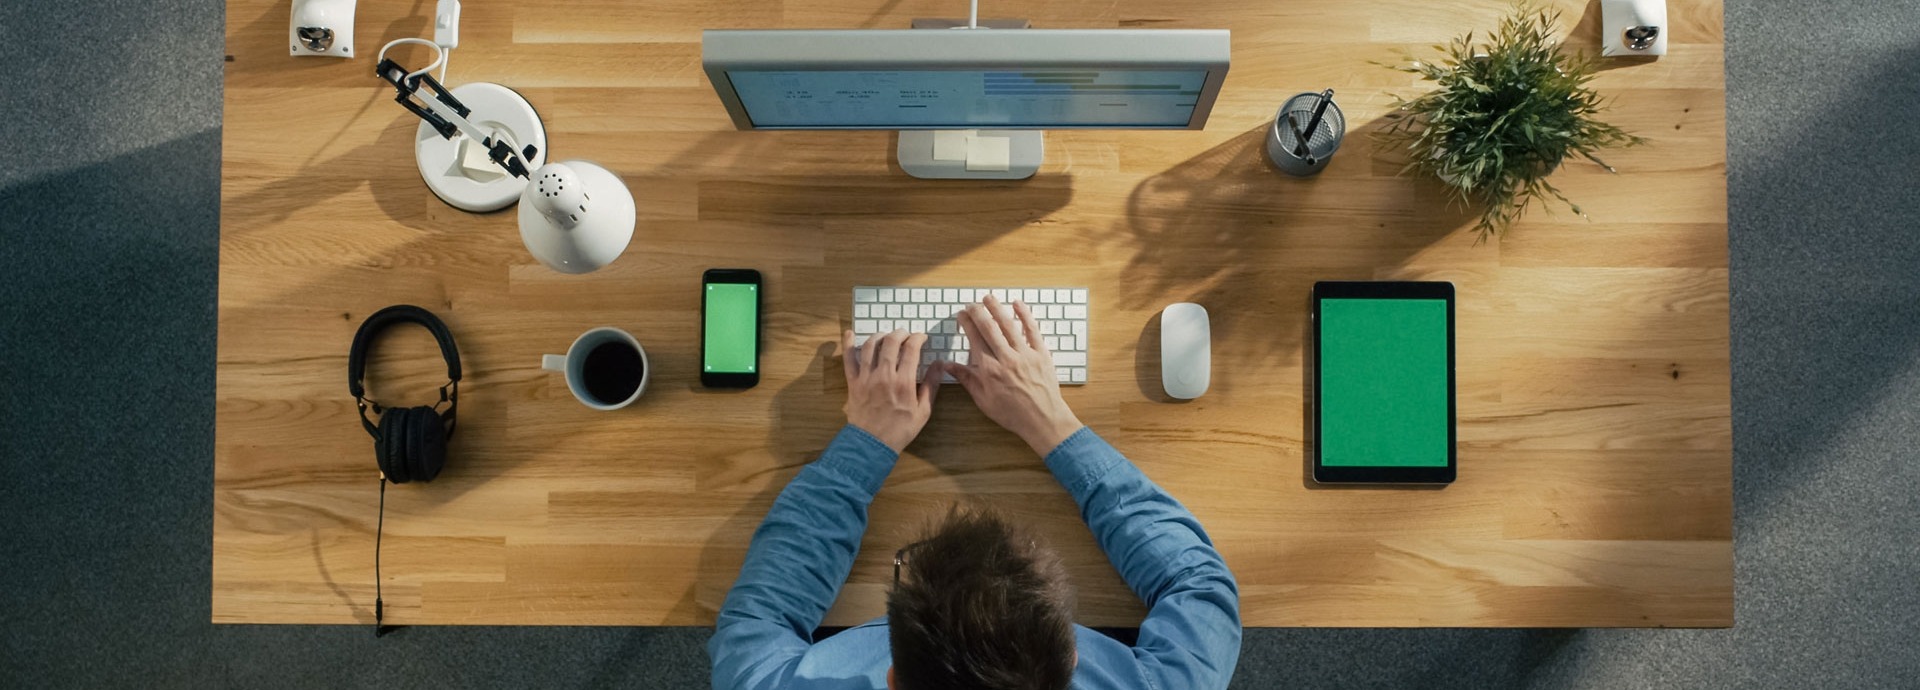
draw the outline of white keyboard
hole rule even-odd
[[[1085,287],[1011,288],[964,288],[912,286],[878,287],[859,286],[853,289],[853,329],[857,346],[865,343],[869,337],[901,329],[930,336],[921,354],[920,375],[934,360],[966,363],[969,352],[968,339],[954,317],[957,312],[991,294],[1009,307],[1016,298],[1029,305],[1055,364],[1058,381],[1069,386],[1087,383],[1089,296]],[[953,383],[951,376],[943,376],[943,383]],[[1016,327],[1024,329],[1016,318]],[[1015,334],[1024,338],[1024,330]]]

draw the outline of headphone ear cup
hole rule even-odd
[[[378,428],[379,432],[376,441],[376,455],[380,470],[387,480],[396,484],[405,483],[410,480],[406,463],[404,459],[408,410],[404,408],[390,408],[383,412]]]
[[[422,408],[417,426],[419,439],[416,458],[419,470],[414,476],[422,481],[430,481],[436,477],[444,467],[447,440],[444,421],[436,411],[430,408]]]
[[[420,430],[424,408],[414,407],[408,409],[403,445],[405,452],[404,462],[411,480],[421,480],[425,474],[421,465],[422,453],[420,449]]]

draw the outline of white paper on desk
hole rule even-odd
[[[937,161],[962,161],[967,159],[968,139],[978,134],[978,130],[935,130],[934,135],[934,146],[933,159]]]
[[[1010,167],[1010,138],[997,136],[974,136],[966,138],[966,171],[1007,171]]]

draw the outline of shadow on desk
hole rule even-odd
[[[721,481],[757,484],[750,499],[709,534],[698,557],[694,584],[669,615],[672,620],[713,620],[738,576],[752,536],[781,492],[800,471],[819,456],[844,424],[840,408],[817,403],[821,398],[835,394],[826,382],[838,380],[842,368],[835,343],[819,343],[805,370],[773,396],[776,419],[767,443],[779,462],[772,468],[748,468],[745,474]],[[738,474],[729,467],[722,474]]]
[[[1349,130],[1340,154],[1321,175],[1304,178],[1289,177],[1273,168],[1265,156],[1265,123],[1139,183],[1131,194],[1119,235],[1134,248],[1121,297],[1129,308],[1155,311],[1174,301],[1195,301],[1208,309],[1216,361],[1272,364],[1288,361],[1300,346],[1307,323],[1301,299],[1318,280],[1369,280],[1399,268],[1430,245],[1465,226],[1472,218],[1435,183],[1395,175],[1400,163],[1372,150],[1373,133],[1387,126],[1380,119]]]

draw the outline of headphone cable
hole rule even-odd
[[[380,478],[379,514],[376,531],[376,548],[375,559],[376,581],[376,605],[375,609],[376,623],[375,638],[382,636],[386,632],[383,623],[383,608],[382,585],[380,573],[380,558],[384,527],[384,499],[387,480],[384,474]]]

